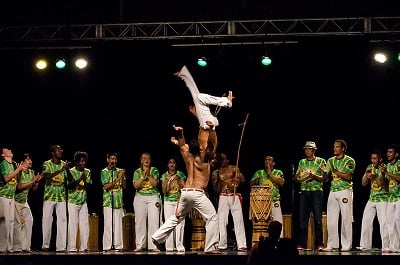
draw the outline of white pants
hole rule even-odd
[[[118,250],[123,249],[123,231],[122,226],[123,212],[123,208],[115,209],[110,208],[112,207],[103,207],[104,224],[103,237],[103,250],[110,250],[114,242],[114,249]],[[114,228],[112,227],[114,223]]]
[[[154,195],[146,196],[136,193],[134,198],[133,205],[135,213],[135,231],[136,249],[147,249],[151,250],[157,248],[153,243],[151,239],[151,235],[158,229],[160,224],[161,202],[160,198],[158,194]]]
[[[389,246],[390,250],[395,251],[400,251],[399,240],[400,242],[400,219],[399,221],[400,215],[400,201],[395,201],[397,202],[388,202],[387,207],[387,214],[386,219],[387,227],[387,231],[389,235]]]
[[[33,220],[32,213],[30,207],[27,202],[23,203],[14,202],[15,206],[14,221],[14,243],[13,250],[17,252],[18,251],[30,251],[32,234]],[[24,219],[24,223],[20,222]]]
[[[207,129],[211,128],[206,124],[206,121],[211,121],[214,126],[214,130],[219,124],[218,119],[212,114],[208,105],[212,105],[224,107],[231,107],[233,103],[226,98],[228,97],[218,97],[209,95],[204,93],[200,93],[194,80],[191,74],[185,65],[183,66],[178,75],[185,83],[189,90],[192,96],[194,104],[196,108],[197,117],[199,122],[200,127]]]
[[[66,206],[66,202],[57,202],[45,200],[43,203],[42,229],[43,237],[42,248],[49,248],[50,244],[52,228],[53,218],[53,211],[56,210],[57,222],[56,251],[65,251],[67,243],[67,229]]]
[[[12,199],[7,198],[3,197],[0,197],[0,252],[11,251],[12,251],[13,247],[13,237],[14,217],[14,200]]]
[[[185,248],[183,243],[184,239],[184,232],[185,220],[182,221],[182,222],[177,225],[167,238],[165,242],[165,246],[167,251],[177,250],[180,251],[185,251]],[[175,214],[176,206],[177,206],[177,202],[172,202],[164,201],[164,212],[165,220],[167,220],[170,216]]]
[[[67,251],[84,251],[88,249],[89,227],[89,217],[87,203],[81,205],[77,205],[72,203],[68,203],[68,212],[69,216],[68,225],[68,240]],[[76,244],[78,228],[79,226],[79,234],[80,244],[78,250]]]
[[[272,203],[271,213],[272,219],[272,220],[279,221],[283,226],[283,217],[282,212],[281,205],[280,201],[276,201]],[[283,238],[283,228],[281,231],[280,238]]]
[[[328,233],[327,248],[339,248],[339,235],[338,228],[339,216],[341,216],[341,249],[352,249],[352,206],[353,202],[352,197],[352,190],[348,189],[344,190],[337,191],[333,192],[331,190],[328,196],[327,207],[327,231]]]
[[[164,242],[168,236],[179,223],[183,221],[189,212],[194,208],[199,212],[206,223],[205,226],[206,231],[205,240],[205,245],[204,252],[208,252],[217,249],[218,245],[219,237],[219,232],[218,225],[219,227],[218,217],[214,207],[212,203],[205,193],[198,190],[187,188],[189,189],[181,189],[181,196],[177,205],[176,214],[170,216],[165,222],[152,236],[152,238],[160,243]]]
[[[227,228],[228,222],[229,212],[231,212],[233,220],[234,226],[234,230],[238,249],[243,248],[247,248],[245,230],[244,222],[243,218],[242,205],[241,201],[242,201],[241,195],[236,193],[235,196],[232,194],[220,194],[219,199],[218,208],[219,230],[220,235],[219,240],[219,249],[227,249]]]
[[[389,236],[387,232],[386,218],[387,212],[387,202],[377,202],[367,201],[366,205],[364,209],[362,220],[361,232],[360,243],[360,247],[368,249],[372,249],[373,228],[373,224],[376,215],[378,220],[379,224],[382,246],[382,250],[389,250]]]

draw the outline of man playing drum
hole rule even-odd
[[[251,180],[250,185],[252,189],[256,186],[260,186],[272,190],[271,195],[272,204],[271,215],[271,219],[283,223],[283,219],[281,206],[280,199],[280,187],[284,185],[285,181],[282,170],[274,168],[275,164],[275,158],[271,155],[267,155],[264,162],[265,168],[256,171],[253,176]],[[283,237],[283,231],[282,229],[280,237]]]

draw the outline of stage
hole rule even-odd
[[[58,264],[89,265],[105,265],[109,264],[116,265],[153,265],[164,264],[217,265],[233,264],[238,265],[246,265],[248,253],[233,250],[229,250],[219,254],[207,254],[202,251],[186,251],[185,253],[171,252],[159,252],[157,253],[149,251],[137,252],[130,251],[118,252],[105,252],[99,251],[79,253],[79,252],[66,253],[35,251],[31,253],[14,253],[0,254],[0,264],[15,265],[53,265]],[[369,264],[374,262],[382,264],[394,264],[399,260],[400,253],[383,253],[378,249],[371,251],[328,252],[314,251],[300,251],[300,256],[295,260],[296,264],[305,264],[309,265],[314,264],[333,264]]]

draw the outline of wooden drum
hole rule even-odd
[[[189,214],[189,218],[191,219],[192,223],[192,229],[191,246],[191,250],[196,250],[194,251],[200,250],[204,250],[205,246],[205,237],[206,233],[205,226],[206,223],[199,212],[194,208],[193,208]]]
[[[126,251],[132,251],[136,248],[135,237],[135,214],[133,213],[126,213],[123,217],[122,221],[123,229],[123,249]]]
[[[252,221],[253,227],[252,244],[255,245],[259,240],[260,236],[264,236],[264,237],[268,236],[267,230],[271,212],[272,208],[272,188],[268,186],[252,186],[250,193],[250,211],[249,216]]]

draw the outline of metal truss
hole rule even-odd
[[[167,40],[173,45],[184,45],[231,44],[281,42],[295,42],[304,37],[321,36],[363,36],[372,41],[388,40],[393,41],[400,41],[400,17],[353,17],[347,18],[272,19],[258,20],[201,21],[182,22],[133,23],[113,24],[89,24],[67,25],[41,25],[19,26],[0,26],[0,46],[10,42],[19,43],[50,43],[66,42],[70,43],[91,42],[103,40],[111,41],[118,40],[131,40],[144,41]]]

